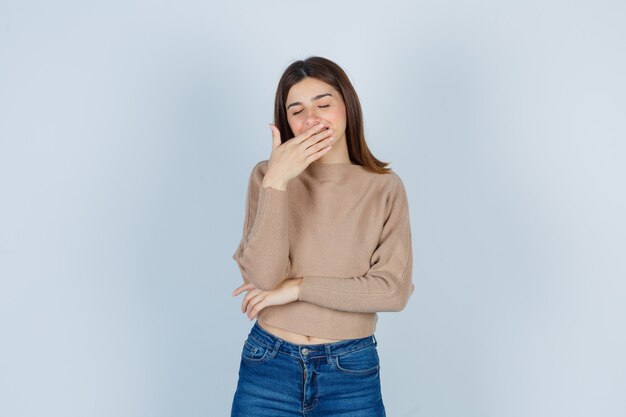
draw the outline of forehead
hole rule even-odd
[[[320,80],[310,77],[306,77],[292,86],[289,91],[287,97],[287,101],[301,101],[305,100],[308,101],[313,97],[319,94],[329,92],[335,97],[337,97],[336,90],[330,85]]]

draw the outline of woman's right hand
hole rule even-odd
[[[279,130],[275,125],[270,124],[273,140],[272,151],[268,163],[268,169],[263,180],[262,186],[269,186],[281,190],[286,190],[287,183],[292,179],[300,175],[309,164],[318,159],[331,149],[331,145],[335,139],[332,129],[325,129],[324,123],[317,123],[300,134],[282,143]]]

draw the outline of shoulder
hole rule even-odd
[[[395,193],[398,193],[405,194],[406,192],[403,180],[402,179],[395,171],[390,171],[392,172],[388,175],[392,175],[392,180]]]
[[[388,194],[394,195],[400,193],[405,193],[405,189],[403,180],[395,171],[391,170],[387,173],[383,174],[374,173],[370,173],[372,180],[380,185],[383,191],[384,191]]]
[[[378,177],[381,193],[383,195],[388,207],[397,207],[399,203],[401,206],[409,203],[404,183],[401,177],[393,170],[385,174],[373,174]]]
[[[260,184],[262,181],[268,168],[268,160],[261,160],[254,165],[251,170],[250,175],[250,182]]]
[[[267,171],[269,160],[262,160],[260,161],[259,161],[254,165],[252,169],[252,173],[260,173],[264,174]]]

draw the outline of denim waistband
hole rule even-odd
[[[258,342],[266,346],[267,348],[272,350],[272,356],[274,356],[279,352],[300,358],[305,357],[309,359],[321,356],[337,355],[360,349],[368,346],[372,344],[378,345],[374,334],[362,338],[341,340],[337,342],[318,344],[295,344],[278,337],[263,329],[256,320],[248,335],[253,338]]]

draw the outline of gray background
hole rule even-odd
[[[242,298],[229,295],[242,281],[232,255],[242,233],[246,180],[254,163],[270,156],[273,95],[281,72],[294,60],[321,54],[345,68],[362,100],[367,141],[376,156],[388,162],[403,179],[409,195],[414,243],[414,295],[402,313],[381,313],[378,328],[382,389],[389,416],[468,417],[626,416],[626,364],[625,166],[626,60],[624,50],[626,7],[619,1],[461,1],[366,3],[359,1],[277,2],[0,1],[0,416],[227,416],[237,380],[240,350],[252,324],[239,310]]]

